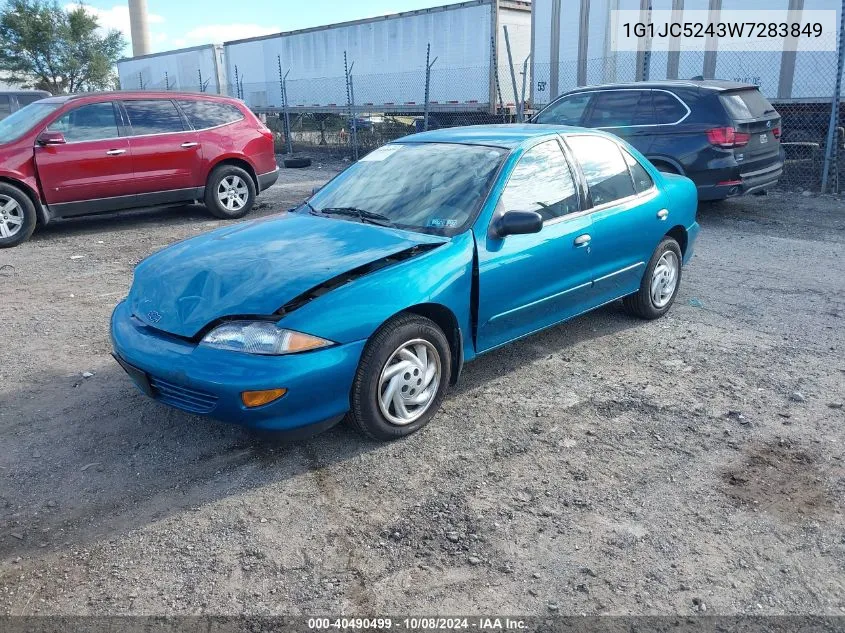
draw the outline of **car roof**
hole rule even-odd
[[[594,131],[572,126],[533,124],[491,124],[472,126],[446,128],[414,134],[400,139],[395,142],[406,143],[418,143],[435,142],[490,146],[512,149],[534,138],[575,131],[589,133],[595,133]]]
[[[231,97],[211,93],[179,91],[156,91],[123,90],[119,91],[110,91],[79,93],[67,95],[60,95],[46,98],[43,101],[54,103],[64,103],[77,100],[88,100],[95,101],[126,98],[161,98],[165,99],[182,98],[202,98],[218,100],[230,102],[238,100]]]
[[[588,91],[620,89],[659,89],[682,88],[691,88],[721,92],[730,90],[751,89],[759,89],[753,84],[723,80],[708,79],[696,80],[689,80],[660,80],[636,82],[601,84],[580,87],[570,90],[566,94]]]

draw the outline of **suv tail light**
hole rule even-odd
[[[707,131],[708,140],[712,144],[724,148],[742,147],[748,143],[750,139],[750,133],[737,132],[733,127],[721,127],[711,129]]]
[[[773,134],[776,139],[780,139],[781,134],[781,130],[780,126],[773,128],[772,133],[773,131]]]

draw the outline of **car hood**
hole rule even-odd
[[[422,245],[435,245],[449,241],[445,238],[336,219],[321,218],[297,213],[226,227],[171,246],[147,258],[137,266],[128,302],[134,316],[154,328],[183,337],[193,337],[211,322],[224,317],[272,315],[285,304],[322,284],[352,271]]]

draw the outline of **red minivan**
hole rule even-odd
[[[272,134],[239,99],[195,93],[120,91],[51,97],[36,101],[0,121],[0,248],[14,246],[29,238],[37,224],[47,224],[50,220],[136,208],[201,201],[219,218],[242,218],[251,208],[258,193],[274,184],[278,177]]]

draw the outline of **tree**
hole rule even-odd
[[[119,31],[112,30],[101,36],[96,16],[90,13],[81,5],[66,11],[54,0],[9,0],[0,12],[0,79],[9,83],[46,90],[54,94],[111,88],[114,84],[114,66],[122,54],[126,42]]]

